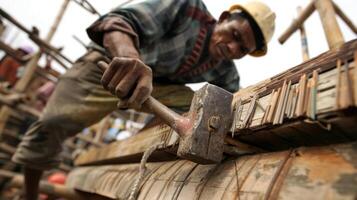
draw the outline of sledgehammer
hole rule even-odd
[[[143,107],[159,117],[175,131],[179,134],[180,140],[177,154],[178,156],[200,164],[208,164],[217,163],[221,161],[223,155],[225,134],[228,131],[231,120],[231,103],[234,96],[229,92],[216,86],[209,84],[207,84],[199,90],[195,92],[188,115],[185,117],[181,116],[164,105],[151,96],[143,103]],[[98,66],[103,70],[109,67],[105,62],[99,61]]]

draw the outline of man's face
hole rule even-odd
[[[241,18],[234,20],[228,21],[229,14],[223,13],[212,34],[209,47],[209,51],[211,56],[216,59],[223,59],[227,60],[234,59],[238,59],[254,51],[256,47],[256,43],[253,30],[250,25],[247,19]]]

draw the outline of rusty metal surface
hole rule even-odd
[[[189,117],[192,125],[185,136],[180,138],[177,154],[179,156],[201,164],[208,164],[217,163],[221,161],[223,153],[224,138],[230,126],[232,116],[231,115],[231,107],[233,96],[234,95],[225,90],[216,86],[207,83],[205,86],[196,92],[191,105]]]
[[[357,142],[353,143],[334,145],[322,147],[314,147],[293,149],[285,151],[247,156],[243,156],[234,160],[227,160],[218,165],[199,165],[192,162],[183,160],[159,163],[148,163],[148,172],[141,183],[138,199],[247,199],[303,199],[320,200],[331,199],[357,199]],[[80,167],[71,172],[66,185],[83,191],[95,193],[117,199],[127,199],[138,172],[138,163],[128,165],[112,165],[96,167]]]

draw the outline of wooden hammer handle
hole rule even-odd
[[[146,109],[154,114],[164,121],[164,122],[176,131],[181,137],[184,136],[189,125],[188,124],[190,120],[185,118],[173,111],[150,95],[149,97],[143,104],[143,108]],[[107,63],[103,61],[98,61],[97,65],[103,72],[109,67]]]

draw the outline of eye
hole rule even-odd
[[[236,41],[241,42],[241,37],[240,33],[236,30],[233,31],[233,36]]]

